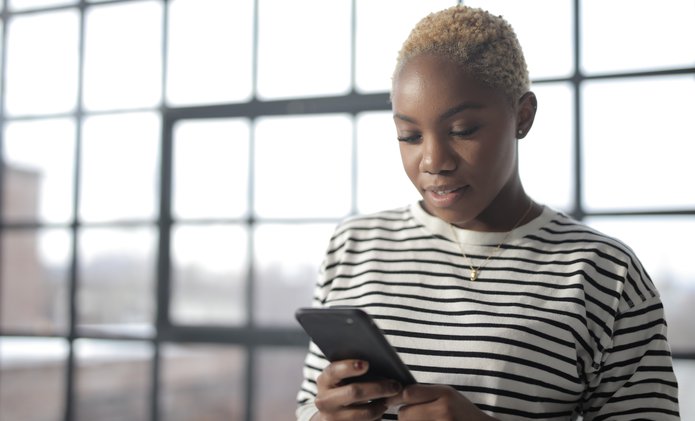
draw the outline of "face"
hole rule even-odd
[[[493,231],[508,222],[501,220],[523,202],[528,203],[519,180],[517,162],[517,130],[522,129],[524,134],[530,127],[519,107],[511,104],[501,93],[484,85],[466,73],[464,68],[443,57],[434,55],[421,55],[410,59],[395,78],[392,93],[392,105],[403,164],[407,175],[423,197],[423,204],[426,211],[450,223],[469,229]]]

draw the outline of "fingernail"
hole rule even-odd
[[[362,370],[364,366],[364,362],[360,360],[355,360],[353,364],[354,369],[358,370]]]

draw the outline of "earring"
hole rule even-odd
[[[523,133],[523,130],[521,129],[520,128],[517,132],[517,133],[520,137]]]

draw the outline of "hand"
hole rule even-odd
[[[385,402],[387,398],[396,396],[402,389],[399,383],[391,380],[383,380],[343,384],[345,379],[362,375],[368,371],[368,362],[359,360],[344,360],[329,364],[317,378],[318,393],[314,402],[320,412],[312,417],[312,421],[328,421],[357,420],[364,421],[379,420],[388,407]]]
[[[472,421],[493,420],[493,418],[483,412],[460,393],[450,386],[436,385],[425,385],[418,384],[406,387],[402,393],[387,400],[387,406],[402,405],[399,411],[398,421],[414,421],[418,420],[437,421]]]

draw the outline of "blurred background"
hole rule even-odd
[[[309,304],[324,249],[336,223],[349,215],[405,205],[418,198],[402,170],[388,100],[391,73],[400,44],[419,17],[457,2],[440,0],[2,0],[0,44],[0,419],[5,421],[178,420],[231,421],[292,420],[307,339],[292,318],[295,308]],[[513,25],[524,48],[540,108],[532,132],[521,143],[521,172],[526,189],[539,201],[569,213],[628,243],[638,254],[663,295],[681,393],[683,419],[694,419],[695,373],[695,244],[695,47],[695,3],[691,0],[493,0],[464,2],[504,16]]]

